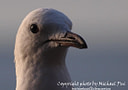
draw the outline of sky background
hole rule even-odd
[[[0,3],[0,90],[14,90],[16,81],[15,80],[14,54],[13,53],[15,42],[15,37],[19,26],[20,26],[21,22],[28,13],[33,10],[42,7],[49,8],[53,8],[58,10],[64,13],[72,20],[73,24],[73,26],[72,31],[79,34],[80,35],[85,39],[87,43],[89,48],[87,49],[82,49],[82,50],[74,48],[69,48],[69,50],[66,59],[67,66],[73,81],[81,81],[79,82],[86,81],[119,81],[126,82],[126,85],[123,87],[112,87],[112,90],[128,90],[128,0],[9,0],[1,0]]]

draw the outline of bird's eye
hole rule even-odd
[[[33,33],[37,33],[39,30],[37,25],[36,24],[32,24],[30,27],[31,32]]]

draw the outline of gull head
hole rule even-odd
[[[31,12],[25,17],[20,26],[18,31],[16,39],[15,52],[21,52],[28,54],[32,53],[31,56],[35,52],[41,51],[42,53],[49,50],[56,49],[65,49],[71,46],[74,47],[82,49],[83,48],[87,48],[87,46],[83,38],[80,36],[76,34],[71,32],[72,27],[72,23],[68,17],[62,13],[56,10],[52,9],[45,9],[39,8],[41,9],[37,9]]]

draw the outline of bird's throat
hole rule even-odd
[[[41,53],[44,55],[40,56],[34,56],[34,55],[30,57],[31,56],[25,56],[27,57],[17,60],[16,61],[16,71],[17,81],[17,85],[16,90],[62,90],[62,88],[58,86],[57,85],[58,82],[70,82],[71,80],[65,64],[65,58],[67,50],[61,49],[57,48],[59,49],[54,50],[56,49],[47,50],[45,53]],[[60,50],[64,50],[62,52],[61,54]],[[39,51],[37,55],[41,55],[39,53]],[[24,59],[26,60],[21,60]]]

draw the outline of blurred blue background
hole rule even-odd
[[[126,82],[126,85],[123,87],[112,87],[112,90],[128,90],[128,0],[72,0],[19,0],[9,0],[1,0],[0,3],[0,90],[14,90],[16,81],[15,80],[14,54],[13,53],[15,42],[15,37],[19,26],[20,26],[21,22],[28,13],[33,10],[37,8],[44,7],[53,8],[58,10],[64,13],[71,19],[73,23],[73,27],[72,31],[79,34],[85,39],[87,43],[89,48],[87,49],[82,50],[74,48],[69,48],[69,51],[67,55],[66,62],[71,76],[73,81],[81,81],[79,82],[86,81],[119,81]]]

